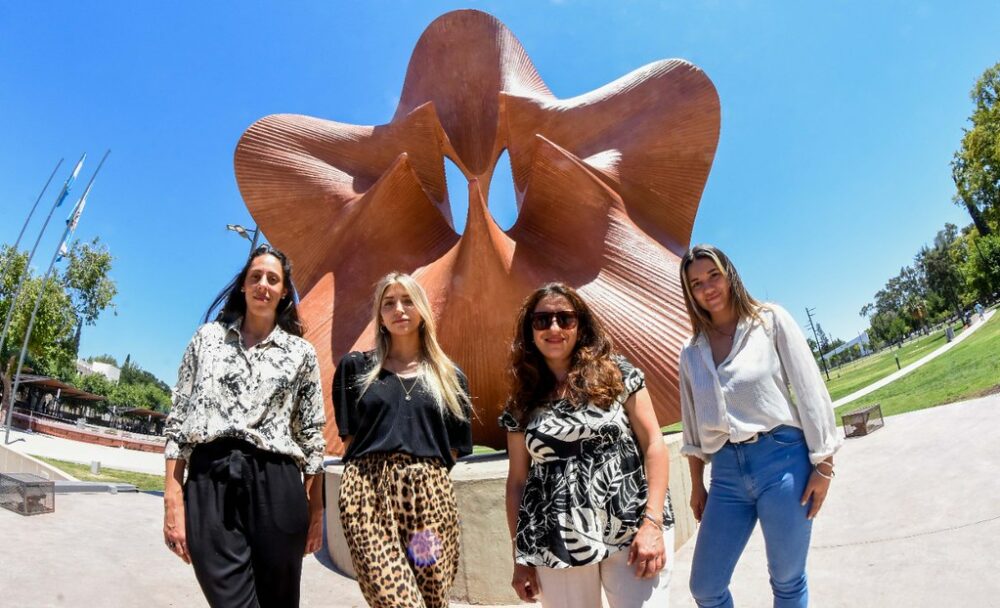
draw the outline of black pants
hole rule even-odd
[[[242,440],[222,439],[196,447],[192,455],[184,491],[187,541],[197,579],[210,605],[214,608],[298,607],[299,603],[301,571],[308,529],[308,504],[299,468],[292,458],[258,449]]]

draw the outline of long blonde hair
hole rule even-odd
[[[680,281],[683,287],[686,307],[695,334],[706,332],[714,327],[708,312],[698,305],[693,295],[687,275],[688,267],[697,259],[709,259],[730,283],[730,303],[739,319],[750,318],[759,318],[759,312],[763,305],[748,293],[733,263],[721,250],[709,244],[700,244],[692,247],[682,257],[680,265]]]
[[[374,363],[371,369],[359,379],[360,393],[364,393],[378,377],[391,345],[391,335],[382,323],[381,306],[385,292],[394,285],[400,285],[410,297],[422,320],[419,329],[421,352],[418,374],[418,382],[422,383],[442,412],[446,410],[460,420],[468,419],[462,404],[471,404],[470,398],[459,382],[456,366],[440,347],[436,335],[435,321],[425,291],[409,274],[398,272],[390,272],[377,283],[374,293],[373,312],[375,339]]]

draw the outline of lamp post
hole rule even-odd
[[[255,227],[256,228],[248,229],[241,225],[227,224],[226,227],[227,230],[235,232],[242,237],[250,241],[251,241],[250,250],[251,255],[256,248],[260,232],[259,228]]]

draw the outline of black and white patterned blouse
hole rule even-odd
[[[619,356],[616,360],[622,373],[625,389],[607,411],[591,404],[578,408],[564,399],[535,410],[529,423],[522,429],[511,413],[505,412],[499,419],[500,426],[510,432],[524,432],[531,463],[518,515],[514,561],[525,565],[564,568],[596,563],[629,546],[643,520],[648,494],[643,458],[624,406],[630,396],[645,386],[643,373]],[[668,492],[663,507],[664,528],[672,528],[674,520]]]
[[[323,433],[325,421],[319,368],[314,348],[307,340],[289,334],[277,326],[267,338],[249,349],[245,348],[240,333],[242,319],[227,325],[217,322],[205,324],[199,328],[185,351],[173,395],[173,404],[165,426],[165,458],[189,460],[194,446],[224,437],[240,438],[264,450],[293,457],[306,474],[322,473],[325,444]]]

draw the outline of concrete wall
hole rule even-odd
[[[27,473],[34,474],[49,480],[79,481],[77,479],[45,463],[30,456],[19,453],[5,446],[0,445],[0,473]]]
[[[32,431],[70,440],[153,453],[163,453],[165,448],[165,439],[159,438],[151,441],[138,438],[133,434],[123,430],[91,425],[78,426],[55,421],[45,418],[29,416],[16,411],[13,417],[16,427],[26,429],[30,423]]]
[[[452,472],[461,520],[462,543],[459,569],[451,597],[457,601],[479,604],[513,604],[519,602],[509,584],[513,568],[509,535],[506,524],[504,497],[508,461],[502,455],[481,461],[457,463]],[[696,531],[696,523],[688,505],[690,490],[690,476],[686,461],[679,453],[681,437],[677,434],[663,438],[670,454],[670,490],[676,518],[675,537],[675,550],[684,544]],[[334,465],[326,468],[328,550],[335,565],[351,577],[355,576],[340,522],[338,503],[342,466]]]

